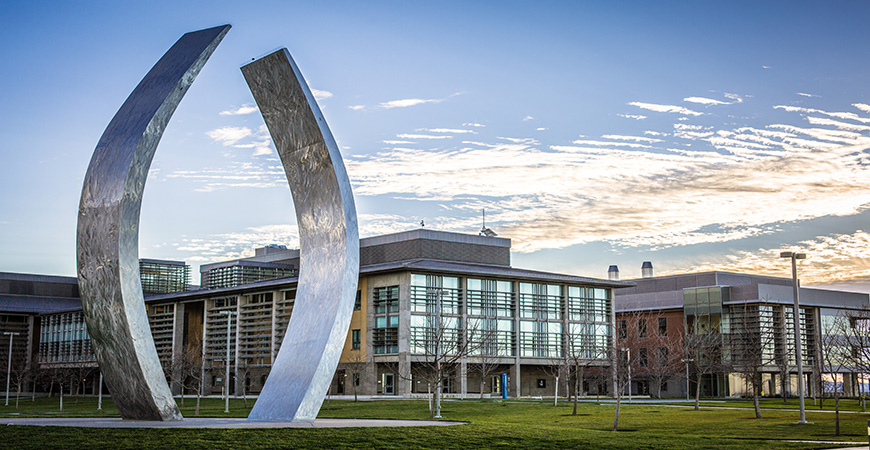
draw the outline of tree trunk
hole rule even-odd
[[[480,388],[480,399],[484,399],[485,383],[485,381],[483,375],[481,375]]]
[[[755,419],[761,419],[762,417],[760,407],[759,396],[761,388],[760,379],[760,375],[759,373],[755,383],[753,383],[753,402],[755,413]]]
[[[21,384],[23,383],[18,383],[17,387],[16,400],[16,410],[18,409],[19,405],[19,400],[21,392]]]
[[[59,402],[59,406],[61,413],[63,410],[63,391],[62,384],[59,384],[59,395],[60,397]]]
[[[699,405],[701,382],[701,375],[699,372],[696,382],[696,390],[695,401],[694,410],[697,411],[699,410]]]
[[[579,384],[579,380],[580,376],[577,370],[575,370],[574,385],[574,400],[572,416],[577,416],[578,400],[580,391]]]
[[[558,398],[559,377],[558,375],[557,375],[555,376],[554,395],[554,407],[557,406]]]
[[[616,402],[615,414],[612,429],[613,432],[617,431],[619,418],[620,409],[621,401],[621,397],[622,397],[620,393],[617,393]]]
[[[835,435],[838,436],[840,435],[840,428],[839,407],[839,397],[838,392],[835,384]],[[835,381],[836,384],[836,378]]]
[[[200,401],[201,395],[199,391],[197,393],[197,397],[195,411],[195,416],[199,416],[200,406]]]

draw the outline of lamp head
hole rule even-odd
[[[785,258],[789,258],[793,257],[794,253],[789,251],[785,252],[781,252],[780,254],[780,257]]]

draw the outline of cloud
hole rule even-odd
[[[392,145],[410,144],[414,144],[417,142],[412,141],[396,140],[385,140],[381,142]]]
[[[651,138],[634,136],[616,135],[602,135],[602,138],[620,140],[624,140],[640,142],[654,143],[659,142],[663,141],[660,139]]]
[[[534,120],[534,117],[532,116],[527,116],[522,119],[523,122],[527,121]]]
[[[790,245],[768,248],[760,248],[749,251],[738,251],[715,259],[686,266],[676,267],[670,272],[677,273],[683,272],[687,269],[694,271],[720,270],[747,273],[756,273],[774,276],[789,277],[791,273],[790,261],[779,257],[780,252],[796,250],[807,254],[807,259],[800,263],[800,276],[802,283],[838,283],[846,281],[870,281],[870,234],[862,230],[858,230],[850,234],[833,234],[820,236]]]
[[[397,134],[396,137],[404,139],[452,139],[452,136],[444,135],[434,135],[412,134]]]
[[[438,103],[443,100],[437,99],[422,99],[413,98],[409,99],[394,100],[387,102],[380,103],[379,106],[385,109],[400,108],[414,106],[422,104],[431,103]]]
[[[548,130],[548,128],[540,127],[535,129],[537,130],[535,131],[544,131]]]
[[[617,116],[630,119],[639,120],[643,120],[647,118],[647,116],[643,115],[637,115],[621,114],[617,114]]]
[[[250,129],[246,127],[226,127],[213,130],[206,133],[210,138],[226,147],[230,147],[244,149],[253,149],[252,156],[260,156],[273,154],[272,142],[271,137],[264,123],[254,132]]]
[[[251,135],[252,133],[251,129],[244,127],[224,127],[206,132],[209,137],[225,146],[229,146],[234,144],[240,140]]]
[[[244,105],[234,110],[226,110],[219,113],[221,115],[244,115],[256,112],[258,109],[255,105],[249,104],[244,104]]]
[[[799,92],[797,92],[797,95],[808,97],[820,97],[820,96],[812,94],[805,93]]]
[[[870,105],[861,103],[856,103],[851,105],[853,106],[860,110],[864,112],[870,113]]]
[[[672,105],[666,105],[636,102],[631,102],[627,105],[635,106],[640,108],[657,112],[678,113],[684,115],[699,116],[705,114],[703,113],[694,111],[683,107]]]
[[[317,101],[327,99],[333,97],[333,93],[332,93],[328,91],[315,89],[312,88],[311,91]]]
[[[477,134],[477,132],[472,130],[460,129],[438,128],[434,128],[428,129],[424,128],[422,129],[418,129],[415,131],[419,131],[439,133],[467,134],[465,133]]]
[[[731,103],[702,97],[688,97],[683,99],[683,101],[688,102],[697,103],[707,105],[726,105]]]
[[[501,235],[512,237],[515,251],[526,252],[603,241],[617,249],[639,247],[650,250],[672,247],[732,241],[779,232],[782,223],[857,214],[869,207],[870,189],[865,169],[870,163],[870,130],[863,130],[863,122],[815,112],[806,117],[804,110],[792,110],[792,123],[771,123],[765,126],[673,124],[672,130],[646,130],[645,137],[611,134],[598,139],[580,139],[568,145],[543,145],[534,138],[502,138],[461,141],[461,147],[440,148],[392,149],[348,161],[348,170],[357,196],[379,196],[451,207],[451,216],[444,221],[444,230],[465,231],[479,227],[478,210],[486,208],[488,221]],[[427,225],[437,219],[426,217]],[[403,217],[406,224],[414,217]]]
[[[350,109],[355,110],[363,110],[365,109],[365,105],[352,105],[347,107]]]
[[[469,123],[465,123],[461,124],[464,126],[475,127],[485,127],[485,125],[477,123],[473,123],[467,122]]]

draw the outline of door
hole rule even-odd
[[[395,381],[394,374],[390,373],[382,374],[383,380],[382,379],[383,391],[384,394],[391,395],[395,394]]]

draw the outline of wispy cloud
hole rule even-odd
[[[477,123],[474,123],[468,122],[462,124],[463,126],[476,127],[485,127],[485,125]]]
[[[701,104],[706,105],[726,105],[731,103],[703,97],[688,97],[683,99],[683,101],[688,102]]]
[[[820,96],[812,94],[800,92],[797,92],[797,96],[798,95],[806,97],[820,97]]]
[[[688,270],[697,271],[718,270],[762,274],[787,277],[791,273],[790,261],[779,258],[780,252],[798,250],[807,254],[808,258],[800,263],[800,275],[802,283],[837,283],[847,281],[870,281],[870,234],[862,230],[849,234],[830,234],[779,247],[754,249],[750,251],[740,251],[725,255],[717,259],[704,261],[687,266],[674,267],[670,272],[679,273]]]
[[[352,105],[347,107],[350,109],[353,110],[363,110],[366,108],[365,105]]]
[[[534,120],[534,117],[529,115],[529,116],[524,117],[522,120],[523,122],[528,121]]]
[[[255,105],[249,104],[245,104],[237,109],[226,110],[219,113],[221,115],[244,115],[253,113],[259,110]]]
[[[620,114],[617,114],[617,116],[630,119],[639,120],[643,120],[647,118],[649,116],[641,115],[640,115]]]
[[[230,146],[242,139],[251,135],[252,133],[251,129],[246,127],[224,127],[206,132],[209,137],[225,146]]]
[[[639,102],[631,102],[627,105],[634,106],[639,108],[657,112],[676,113],[684,115],[700,116],[705,113],[694,111],[680,106],[655,104]]]
[[[415,131],[439,133],[465,134],[469,133],[472,134],[477,134],[477,132],[472,130],[462,129],[440,128],[422,128]]]
[[[409,99],[404,99],[396,100],[385,102],[380,103],[379,106],[384,109],[401,108],[419,105],[429,103],[437,103],[443,100],[438,99],[424,99],[413,98]]]
[[[329,91],[315,89],[311,89],[312,94],[314,95],[315,99],[319,101],[333,97],[333,93]]]
[[[255,134],[251,129],[244,127],[225,127],[209,131],[206,134],[215,141],[220,143],[224,146],[245,149],[253,149],[252,156],[261,156],[273,153],[271,137],[265,125],[261,125]]]
[[[808,117],[819,117],[826,122],[812,123],[803,110],[788,110],[795,115],[795,124],[773,123],[763,127],[700,125],[676,122],[669,131],[646,130],[643,136],[607,134],[598,139],[579,139],[568,145],[544,145],[532,138],[462,141],[462,147],[388,150],[347,163],[356,195],[398,198],[448,205],[452,211],[469,211],[468,220],[452,216],[445,229],[461,231],[477,225],[472,213],[486,207],[488,221],[514,240],[515,251],[530,251],[593,242],[607,242],[618,248],[642,247],[650,249],[738,240],[778,232],[782,223],[831,216],[848,216],[864,210],[870,191],[864,168],[870,161],[870,131],[859,129],[861,121],[835,119],[841,114],[816,110]]]
[[[452,139],[452,136],[446,135],[434,135],[412,134],[397,134],[396,137],[403,139]]]

